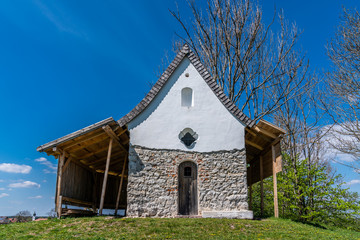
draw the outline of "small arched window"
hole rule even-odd
[[[186,107],[192,107],[193,105],[193,90],[190,88],[186,87],[181,90],[181,106]]]

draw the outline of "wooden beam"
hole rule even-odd
[[[100,136],[103,135],[103,131],[100,132],[91,136],[87,137],[82,140],[78,141],[75,141],[73,138],[73,142],[74,140],[75,142],[71,144],[64,147],[64,150],[66,150],[70,148],[83,143],[87,141]],[[83,134],[82,136],[84,136]]]
[[[118,177],[122,176],[121,173],[117,172],[109,171],[108,174],[109,175],[116,177]],[[98,173],[104,174],[105,172],[105,170],[97,169],[92,169],[94,170]],[[126,173],[124,176],[125,177],[127,177]]]
[[[67,151],[75,152],[81,149],[85,149],[90,146],[98,143],[108,139],[108,136],[104,134],[105,135],[100,135],[99,137],[94,139],[90,139],[82,143],[77,146],[74,146]]]
[[[249,185],[249,210],[252,210],[252,185],[251,181],[252,181],[251,177],[251,173],[252,169],[251,168],[251,164],[249,164],[249,169],[248,173],[249,177],[248,175],[249,183],[251,183],[247,185]]]
[[[249,128],[245,128],[245,131],[252,135],[252,136],[257,137],[257,135],[254,131]]]
[[[257,148],[257,149],[262,151],[264,148],[259,145],[248,140],[245,140],[245,143],[256,148]]]
[[[58,145],[75,138],[85,134],[98,128],[106,124],[111,124],[109,123],[114,122],[116,123],[112,117],[109,118],[104,120],[87,127],[84,128],[72,133],[60,138],[45,144],[38,147],[37,150],[38,151],[43,152],[41,151],[46,151],[47,149],[52,147]]]
[[[92,162],[86,162],[90,167],[97,168],[100,166],[101,166],[105,165],[107,158],[107,157],[105,158],[101,158],[96,160]],[[112,152],[112,158],[113,158],[120,155],[124,153],[125,152],[121,151],[119,152]],[[85,160],[84,163],[85,165]]]
[[[107,126],[103,126],[104,131],[108,134],[110,138],[114,140],[127,154],[128,152],[128,151],[123,145],[120,141],[119,137],[115,134],[109,125],[105,125]]]
[[[126,164],[127,160],[127,156],[126,154],[124,161],[122,172],[122,174],[119,187],[116,203],[115,213],[115,217],[117,215],[118,207],[119,207],[119,203],[121,195],[122,188],[123,182],[125,171]]]
[[[106,168],[105,170],[103,182],[100,205],[99,210],[99,215],[102,215],[103,205],[104,207],[105,194],[106,190],[107,182],[109,167],[110,163],[111,155],[113,140],[111,137],[109,143],[108,156],[107,154]]]
[[[62,213],[62,207],[63,197],[61,194],[59,197],[59,207],[58,212],[59,210],[58,217],[60,220]]]
[[[96,171],[93,171],[93,179],[94,183],[93,185],[93,189],[92,204],[93,212],[96,213],[97,207],[96,209],[97,197],[97,175]]]
[[[260,207],[261,213],[261,217],[263,217],[264,207],[264,199],[263,182],[263,157],[264,156],[260,155],[260,188],[261,202]]]
[[[77,158],[72,158],[72,162],[77,165],[91,172],[94,170],[95,169],[93,169],[88,166],[84,164],[79,160],[75,159]]]
[[[64,165],[65,156],[65,152],[62,152],[59,159],[58,166],[58,173],[57,190],[57,197],[56,208],[58,216],[59,217],[61,217],[61,198],[60,200],[61,192],[62,174],[63,165]]]
[[[269,122],[262,119],[261,119],[258,124],[260,124],[260,123],[271,127],[272,128],[276,129],[277,130],[283,134],[286,134],[286,131],[283,129]]]
[[[72,157],[69,157],[66,161],[66,162],[63,167],[62,172],[63,174],[64,172],[68,166],[72,159]]]
[[[96,152],[91,152],[82,156],[78,157],[81,158],[81,160],[84,160],[95,155],[103,152],[107,150],[108,148],[108,146],[101,148],[95,151]],[[86,162],[88,162],[87,160]]]
[[[273,179],[274,203],[274,214],[275,218],[277,218],[279,217],[278,202],[277,183],[277,179],[276,172],[275,166],[276,168],[276,160],[275,147],[276,146],[272,145],[272,161],[273,175]]]
[[[112,162],[110,163],[110,167],[111,169],[114,165],[118,164],[118,163],[123,161],[121,157],[123,157],[123,155],[121,154],[113,155],[112,153]],[[105,162],[101,164],[91,165],[91,167],[93,167],[95,169],[100,170],[105,169],[106,164],[105,163]],[[120,158],[115,160],[114,159],[119,156]]]
[[[121,137],[120,136],[128,131],[128,129],[127,128],[123,129],[119,134],[118,132],[117,136]],[[114,130],[114,131],[115,132],[117,129]]]
[[[123,161],[122,160],[121,158],[120,158],[116,160],[111,163],[110,166],[111,167]],[[125,155],[125,159],[127,156],[128,155]]]
[[[262,134],[273,139],[276,139],[277,137],[276,135],[268,131],[257,126],[254,127],[254,128],[257,132]]]
[[[85,201],[77,199],[66,197],[62,197],[62,200],[67,203],[70,203],[71,206],[71,203],[74,203],[78,205],[79,206],[83,206],[88,207],[92,206],[92,203],[90,202]]]

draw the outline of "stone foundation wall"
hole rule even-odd
[[[247,199],[246,164],[245,150],[221,151],[208,153],[188,152],[176,150],[165,150],[149,149],[137,146],[130,146],[129,153],[129,168],[127,192],[128,199],[127,216],[134,217],[172,217],[178,215],[178,167],[181,162],[188,161],[192,161],[196,163],[198,168],[198,186],[199,216],[204,211],[236,211],[248,209]]]

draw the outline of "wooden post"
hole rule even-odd
[[[249,210],[252,210],[252,188],[251,169],[252,171],[251,167],[251,163],[249,163],[249,175],[248,173],[249,177],[248,175],[249,183],[250,183],[249,186]]]
[[[62,176],[63,171],[62,171],[64,163],[65,157],[65,152],[61,152],[61,154],[59,158],[58,167],[57,185],[57,191],[56,204],[56,208],[57,214],[59,218],[61,217],[61,213],[62,203],[60,198],[61,194],[61,190]]]
[[[93,178],[94,182],[93,189],[93,197],[92,202],[93,202],[92,204],[93,212],[96,213],[96,209],[97,195],[97,176],[96,171],[93,171]]]
[[[112,146],[113,140],[111,137],[110,139],[108,151],[106,163],[106,168],[104,174],[103,184],[102,189],[101,198],[99,211],[99,215],[102,215],[102,212],[104,204],[106,188],[108,175],[109,168],[111,156]]]
[[[58,216],[59,220],[61,218],[62,210],[62,195],[60,195],[59,198],[59,207],[58,212],[59,212]]]
[[[263,182],[263,158],[264,157],[260,156],[260,186],[261,202],[261,217],[263,216],[264,208],[264,199]]]
[[[276,158],[275,147],[276,146],[272,145],[272,160],[273,178],[273,182],[274,200],[274,214],[275,218],[277,218],[279,217],[278,202],[277,185],[276,167]]]
[[[122,172],[119,188],[117,198],[115,212],[115,216],[117,215],[117,211],[119,206],[119,203],[121,195],[122,188],[123,182],[125,171],[125,170],[127,159],[128,156],[126,154],[125,156]]]

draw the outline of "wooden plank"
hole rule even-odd
[[[63,174],[64,172],[68,166],[71,161],[72,157],[69,157],[66,161],[66,162],[63,167],[62,172]]]
[[[252,190],[251,177],[251,173],[252,169],[251,168],[251,164],[249,164],[249,169],[248,173],[249,175],[248,179],[250,179],[249,182],[250,180],[249,189],[249,210],[252,210]]]
[[[94,180],[93,189],[92,204],[93,212],[96,213],[97,211],[96,205],[97,201],[97,174],[94,170],[93,172],[93,182]]]
[[[116,135],[120,137],[120,136],[128,131],[128,129],[126,128],[124,129],[117,134]],[[116,132],[117,128],[113,131]]]
[[[75,141],[71,144],[65,146],[64,149],[65,150],[69,149],[70,148],[83,143],[89,140],[100,136],[104,134],[103,131],[100,132],[91,136],[87,136],[89,137],[84,136],[85,138],[79,141],[78,141],[74,139],[72,140]]]
[[[112,171],[109,171],[108,174],[109,175],[118,177],[121,176],[121,173]],[[104,174],[105,172],[105,170],[98,169],[94,171],[98,172],[96,173],[100,173]],[[125,177],[127,177],[126,173],[124,176]]]
[[[90,167],[92,167],[96,169],[102,166],[106,165],[106,163],[107,157],[105,158],[101,158],[95,161],[87,163]],[[118,156],[124,154],[124,152],[122,151],[118,152],[112,152],[112,157],[113,159]],[[127,155],[126,152],[125,154]]]
[[[114,140],[116,144],[117,143],[127,154],[128,152],[128,151],[123,145],[120,141],[119,137],[115,134],[109,125],[105,125],[107,126],[103,126],[104,131],[110,136],[110,138]]]
[[[277,137],[276,135],[268,131],[267,131],[264,129],[257,126],[254,127],[254,128],[257,132],[262,134],[273,139],[276,139]]]
[[[263,150],[265,149],[259,145],[248,140],[245,140],[245,143],[254,147],[262,151]]]
[[[249,128],[245,128],[245,131],[252,135],[253,137],[257,137],[257,135],[254,131]]]
[[[274,214],[275,218],[277,218],[279,217],[278,204],[278,199],[277,184],[276,167],[276,158],[275,147],[273,144],[272,148],[273,170],[273,179],[274,203]]]
[[[62,213],[62,206],[63,198],[61,194],[59,197],[59,204],[58,209],[59,207],[58,212],[58,217],[60,220]]]
[[[121,177],[118,193],[116,202],[115,215],[116,216],[117,214],[119,203],[121,195],[122,188],[123,182],[125,171],[126,164],[127,160],[127,156],[126,154],[124,161]]]
[[[88,207],[92,206],[92,203],[90,202],[81,200],[68,197],[63,196],[62,198],[63,202],[66,202],[70,204],[71,206],[71,203],[75,203],[75,204],[83,206]]]
[[[68,149],[68,151],[73,153],[81,149],[86,149],[86,148],[101,142],[108,139],[108,136],[106,135],[102,135],[96,138],[91,139],[80,144],[81,145],[75,146],[73,147]],[[80,157],[82,156],[77,156]]]
[[[263,182],[263,157],[264,156],[260,155],[260,186],[261,202],[261,207],[260,205],[261,211],[261,217],[263,216],[264,208],[264,199]]]
[[[37,148],[38,149],[36,150],[41,152],[47,149],[60,144],[64,142],[68,141],[77,137],[85,134],[90,131],[94,130],[101,127],[106,124],[108,124],[112,122],[117,122],[111,117],[94,124],[84,128],[72,133],[65,136],[57,139],[48,143],[42,145]]]
[[[58,173],[57,190],[57,213],[59,218],[61,215],[61,211],[60,213],[61,208],[61,204],[60,200],[61,192],[62,174],[63,171],[62,170],[64,164],[65,156],[65,152],[62,152],[59,159],[58,168]]]
[[[103,148],[101,148],[99,149],[94,152],[91,152],[87,154],[80,156],[81,160],[84,160],[88,158],[103,152],[107,150],[108,148],[108,146],[107,146]],[[86,162],[88,162],[87,160]]]
[[[269,122],[262,119],[261,119],[257,125],[262,126],[260,125],[264,125],[273,129],[273,130],[277,130],[279,132],[283,134],[286,134],[286,131],[283,129]]]
[[[108,155],[107,154],[106,168],[105,170],[103,183],[101,196],[100,203],[99,211],[99,215],[102,215],[103,208],[105,199],[105,195],[107,182],[109,168],[111,156],[112,146],[113,142],[113,138],[110,138],[109,144]]]
[[[72,163],[73,163],[91,172],[94,170],[95,169],[93,169],[86,165],[81,162],[75,158],[72,158]]]
[[[93,211],[78,209],[63,209],[63,214],[61,215],[68,216],[93,216],[96,214],[92,212]]]

